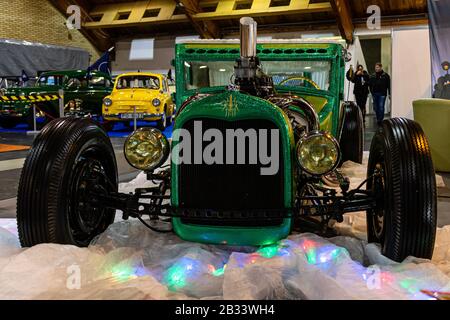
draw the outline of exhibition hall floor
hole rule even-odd
[[[28,150],[24,150],[4,152],[0,152],[0,218],[15,218],[17,192],[21,170],[28,152]],[[127,162],[123,154],[123,146],[126,138],[131,132],[132,128],[127,128],[121,124],[117,124],[113,131],[109,132],[116,156],[118,168],[119,178],[119,182],[126,182],[135,178],[139,171],[131,167]],[[13,129],[0,129],[0,145],[19,146],[31,146],[33,142],[35,135],[31,134],[27,134],[27,130],[24,125],[20,125]],[[168,127],[164,133],[169,137],[171,136],[172,127]],[[147,123],[138,123],[141,125],[145,124],[150,125]]]
[[[438,183],[440,193],[439,226],[433,261],[409,258],[402,263],[395,263],[382,256],[377,246],[365,242],[365,216],[359,213],[346,216],[344,223],[335,225],[342,236],[327,239],[311,234],[294,234],[274,245],[261,248],[218,246],[184,242],[173,234],[160,234],[150,231],[138,221],[118,221],[87,248],[49,244],[45,244],[26,249],[19,248],[15,219],[2,219],[0,229],[0,299],[430,299],[420,290],[450,291],[450,229],[448,205],[442,203],[448,200],[448,190],[445,186],[446,180],[439,176]],[[365,177],[365,165],[345,163],[342,171],[351,177],[352,185],[357,186]],[[121,192],[151,184],[141,173],[135,180],[120,185]]]

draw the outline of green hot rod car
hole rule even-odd
[[[434,246],[436,227],[436,190],[434,170],[426,137],[417,122],[401,118],[385,120],[373,138],[366,181],[351,191],[348,178],[342,175],[338,168],[343,159],[362,162],[362,122],[360,110],[352,103],[342,102],[345,57],[343,48],[339,44],[292,41],[256,44],[256,23],[250,18],[241,18],[241,44],[230,41],[197,42],[178,45],[176,49],[177,99],[178,109],[171,142],[156,128],[141,128],[131,134],[125,143],[124,152],[130,165],[146,172],[148,179],[155,182],[154,187],[136,189],[132,194],[118,192],[117,166],[111,142],[102,128],[90,120],[70,117],[52,121],[38,135],[23,168],[19,186],[17,213],[20,240],[23,247],[48,242],[87,246],[94,237],[105,230],[114,220],[116,210],[122,210],[124,219],[137,218],[154,231],[173,231],[184,240],[215,244],[264,246],[277,242],[301,225],[316,228],[316,232],[327,231],[331,221],[342,221],[344,213],[367,211],[368,241],[380,243],[384,255],[399,261],[410,255],[431,259]]]
[[[63,89],[64,109],[65,116],[79,116],[100,117],[102,114],[102,104],[103,98],[112,92],[112,81],[109,75],[98,71],[76,70],[69,71],[55,71],[42,73],[34,87],[19,87],[6,89],[1,96],[0,103],[0,127],[7,128],[12,128],[21,123],[27,123],[30,129],[34,127],[33,108],[34,104],[36,107],[36,118],[37,126],[41,127],[52,120],[60,116],[59,98],[60,100],[59,90]]]

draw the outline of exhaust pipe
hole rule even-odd
[[[272,78],[263,73],[260,67],[260,62],[257,56],[257,23],[252,17],[244,17],[240,19],[240,58],[236,60],[236,63],[234,69],[234,83],[241,92],[245,92],[252,95],[260,97],[267,97],[273,94],[273,83]]]
[[[257,31],[257,22],[253,18],[249,17],[244,17],[240,19],[240,52],[241,58],[252,58],[256,57]]]

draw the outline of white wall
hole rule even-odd
[[[155,38],[154,45],[153,59],[143,60],[130,60],[130,53],[132,38],[128,39],[123,39],[117,42],[115,46],[116,54],[116,59],[112,63],[112,73],[115,75],[127,72],[131,72],[139,70],[143,72],[148,71],[166,74],[170,68],[174,69],[171,65],[171,61],[174,57],[175,53],[175,48],[176,39],[183,40],[180,38],[189,39],[195,39],[200,37],[197,35],[190,36],[180,37],[170,36]],[[290,32],[270,34],[262,32],[258,33],[258,39],[267,39],[271,38],[276,39],[282,39],[301,38],[302,36],[313,37],[333,36],[339,33],[332,30],[327,32],[324,31],[320,32]],[[239,35],[237,34],[226,36],[226,38],[238,39]]]
[[[139,70],[143,73],[147,71],[166,74],[171,67],[171,61],[174,57],[175,37],[166,37],[155,39],[154,43],[153,58],[145,60],[130,60],[130,52],[132,40],[122,40],[116,43],[116,59],[112,63],[112,73],[115,75],[128,72],[135,72]]]
[[[412,102],[417,99],[431,97],[432,92],[431,81],[431,64],[430,51],[429,32],[428,28],[419,28],[411,29],[393,29],[392,68],[392,117],[405,117],[413,120],[413,115]]]

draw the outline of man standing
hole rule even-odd
[[[364,123],[365,123],[366,107],[367,100],[369,92],[369,83],[370,77],[368,73],[364,69],[362,65],[358,65],[357,68],[356,73],[354,72],[352,66],[349,70],[346,75],[348,80],[355,84],[353,92],[355,96],[357,105],[358,105],[362,113]]]
[[[389,75],[383,71],[382,63],[377,63],[375,66],[375,74],[370,77],[369,86],[373,99],[373,103],[375,114],[376,112],[377,124],[380,126],[384,118],[385,110],[385,104],[387,96],[391,93],[390,83],[391,83]]]

